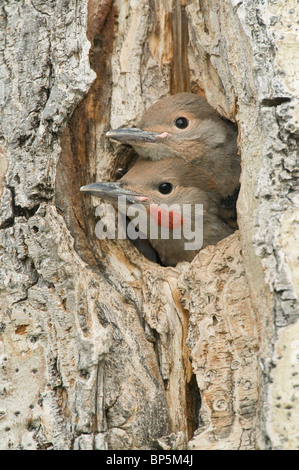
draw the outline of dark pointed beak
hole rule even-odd
[[[146,142],[157,143],[169,136],[170,134],[166,132],[161,133],[149,131],[144,130],[136,128],[119,128],[110,131],[106,133],[106,136],[111,139],[121,142],[130,144]]]
[[[86,194],[101,198],[113,202],[117,202],[119,196],[126,197],[126,201],[131,204],[137,203],[141,203],[149,199],[147,197],[135,192],[128,189],[124,188],[117,182],[113,183],[107,182],[97,182],[81,187],[80,191]]]

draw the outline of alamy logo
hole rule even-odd
[[[114,205],[108,204],[100,204],[96,209],[95,215],[101,219],[96,223],[95,232],[98,239],[127,239],[136,240],[137,238],[153,240],[163,239],[164,240],[175,240],[184,239],[184,250],[198,250],[202,247],[203,239],[203,204],[183,204],[182,208],[177,204],[168,205],[164,204],[157,205],[153,204],[146,206],[142,204],[133,204],[128,202],[126,196],[120,196],[118,199],[117,209]]]

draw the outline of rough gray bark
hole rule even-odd
[[[298,449],[298,310],[298,162],[296,156],[298,133],[298,110],[296,106],[295,0],[286,2],[199,1],[155,0],[1,1],[0,98],[1,113],[0,192],[0,305],[0,448],[5,449],[171,449],[219,449]],[[147,106],[166,94],[185,90],[202,93],[219,112],[238,124],[242,172],[238,212],[239,231],[216,246],[207,247],[192,262],[166,269],[144,258],[129,241],[98,240],[95,235],[97,201],[79,194],[81,184],[115,177],[115,171],[132,153],[107,141],[103,135],[112,127],[132,125]],[[198,394],[202,405],[198,412]]]

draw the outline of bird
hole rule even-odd
[[[198,251],[210,244],[214,244],[233,233],[234,229],[221,216],[223,205],[215,184],[214,178],[207,172],[196,165],[189,164],[183,159],[170,157],[159,160],[152,160],[139,157],[130,169],[116,182],[98,182],[89,184],[79,188],[83,193],[101,198],[109,202],[116,207],[121,196],[126,199],[125,210],[133,226],[133,233],[137,226],[141,237],[146,237],[153,248],[157,253],[162,266],[176,266],[179,262],[192,261]],[[140,212],[140,217],[136,217],[136,207]],[[204,221],[201,226],[201,216]]]
[[[131,145],[140,157],[152,160],[158,160],[166,158],[181,158],[192,165],[196,165],[210,174],[213,178],[218,192],[228,207],[235,204],[238,195],[241,167],[237,144],[237,127],[231,122],[220,116],[205,98],[193,93],[183,92],[162,98],[149,107],[136,124],[137,127],[112,129],[105,135],[110,139]]]

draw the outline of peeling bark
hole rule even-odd
[[[298,113],[296,107],[295,1],[286,2],[199,1],[156,0],[12,1],[1,2],[0,99],[1,112],[0,157],[0,365],[0,448],[5,449],[280,449],[298,449],[298,340],[298,163],[296,159],[298,136]],[[204,95],[218,112],[238,125],[242,172],[238,212],[239,231],[198,254],[192,262],[166,268],[146,258],[127,240],[98,240],[95,234],[97,199],[81,197],[80,186],[95,181],[116,178],[116,170],[136,158],[132,149],[106,141],[105,134],[110,128],[133,125],[145,108],[166,94],[189,90]]]

